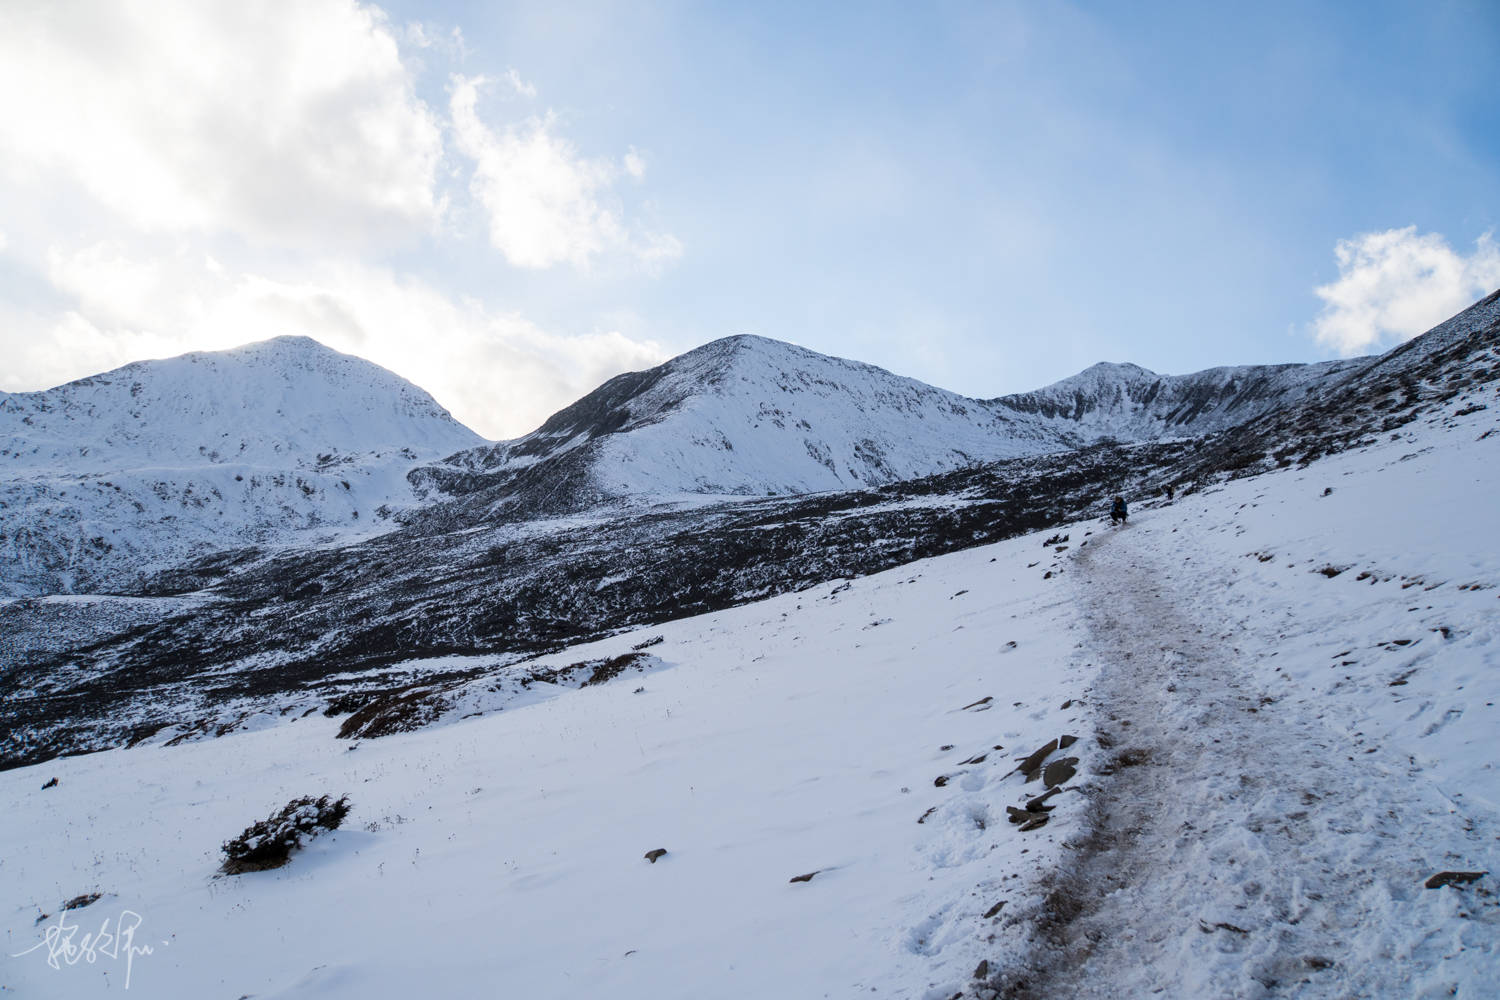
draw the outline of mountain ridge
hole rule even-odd
[[[871,488],[1007,461],[1108,444],[1135,444],[1219,434],[1328,395],[1382,358],[1264,366],[1227,366],[1179,376],[1158,374],[1135,364],[1102,362],[1040,390],[986,399],[968,398],[879,367],[744,333],[710,342],[645,371],[622,373],[552,415],[529,435],[489,443],[451,417],[430,395],[391,372],[305,337],[279,337],[234,349],[139,362],[45,391],[0,397],[0,595],[130,589],[151,575],[215,550],[353,541],[404,524],[427,523],[433,532],[482,517],[517,523],[621,503],[698,504],[725,497],[774,497]],[[1430,345],[1471,309],[1419,339]]]
[[[1182,375],[1163,375],[1130,363],[1100,363],[1042,389],[995,398],[990,402],[1024,412],[1068,421],[1082,428],[1109,418],[1112,429],[1138,440],[1186,431],[1195,434],[1218,432],[1292,401],[1353,371],[1366,359],[1348,359],[1322,362],[1263,365],[1221,366]]]
[[[460,452],[412,474],[419,483],[450,495],[488,491],[502,499],[512,482],[527,490],[549,462],[572,487],[565,493],[592,502],[611,497],[696,494],[773,496],[872,486],[960,469],[974,464],[1085,447],[1106,440],[1137,442],[1221,431],[1332,383],[1359,362],[1221,367],[1185,376],[1162,376],[1136,365],[1103,363],[1035,392],[984,399],[963,396],[869,364],[826,355],[770,338],[740,335],[711,342],[646,371],[621,374],[560,411],[528,435]]]

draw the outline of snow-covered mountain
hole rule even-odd
[[[1164,436],[1189,436],[1216,432],[1244,423],[1276,407],[1286,405],[1332,383],[1359,365],[1359,360],[1305,364],[1220,367],[1182,376],[1163,376],[1133,364],[1099,363],[1072,377],[1032,392],[1001,397],[993,402],[1017,412],[1041,417],[1059,434],[1070,431],[1089,441],[1108,436],[1122,441],[1152,440]]]
[[[137,363],[41,392],[0,394],[0,594],[118,585],[122,575],[158,569],[206,549],[271,541],[299,528],[367,525],[414,501],[405,473],[414,465],[482,442],[423,391],[373,363],[334,351],[307,337],[283,337],[231,350]]]
[[[419,502],[429,532],[500,518],[514,522],[593,509],[629,497],[655,503],[728,496],[775,497],[882,486],[1000,461],[1060,453],[1101,443],[1138,443],[1222,432],[1333,393],[1368,361],[1220,368],[1183,376],[1161,376],[1134,365],[1100,364],[1043,390],[986,400],[968,398],[874,367],[760,337],[738,336],[710,343],[649,370],[617,376],[516,440],[489,444],[455,421],[425,393],[391,373],[303,338],[282,338],[230,351],[137,364],[51,390],[0,398],[0,595],[131,589],[144,577],[210,551],[387,530],[389,515]]]
[[[620,375],[556,414],[530,435],[452,458],[452,465],[485,472],[510,472],[548,461],[586,461],[595,489],[607,495],[704,493],[750,495],[784,495],[873,485],[946,471],[978,462],[1055,450],[1064,445],[1031,420],[863,363],[827,356],[786,343],[753,336],[736,336],[709,343],[648,371]]]
[[[221,352],[196,352],[164,360],[142,361],[41,392],[0,394],[0,468],[7,476],[21,469],[79,473],[155,467],[179,468],[218,464],[290,467],[333,463],[348,455],[393,453],[406,449],[424,457],[478,444],[480,439],[416,386],[371,362],[335,351],[308,337],[285,336]]]
[[[616,377],[521,438],[453,456],[441,466],[418,474],[455,493],[506,484],[511,476],[571,483],[568,493],[586,498],[693,493],[774,496],[873,486],[970,467],[978,463],[1051,453],[1110,440],[1133,442],[1222,431],[1330,383],[1355,363],[1219,368],[1189,376],[1160,376],[1134,365],[1103,364],[1037,392],[986,400],[968,398],[868,365],[755,336],[737,336],[710,343],[649,370]]]

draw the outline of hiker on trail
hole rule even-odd
[[[1168,501],[1172,501],[1174,498],[1174,489],[1170,484],[1165,487],[1165,496]]]
[[[1117,524],[1126,522],[1128,517],[1128,512],[1126,504],[1122,496],[1115,496],[1110,512],[1111,522]]]

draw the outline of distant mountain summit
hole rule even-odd
[[[408,451],[429,458],[481,443],[481,437],[459,423],[426,392],[371,362],[335,351],[308,337],[286,336],[220,352],[196,352],[164,360],[142,361],[43,391],[0,395],[0,470],[47,470],[74,473],[155,466],[176,467],[229,463],[283,467],[327,460],[327,456]]]
[[[1063,446],[1045,434],[1039,437],[1033,420],[869,365],[821,354],[783,342],[752,336],[736,336],[712,342],[647,371],[620,375],[547,420],[538,430],[521,438],[453,457],[451,464],[478,471],[520,470],[547,461],[586,462],[596,490],[609,495],[704,493],[750,495],[781,495],[874,485]]]
[[[226,351],[193,353],[165,360],[140,362],[44,391],[0,395],[0,595],[128,587],[132,580],[212,549],[279,542],[308,529],[368,530],[416,499],[405,477],[412,465],[480,444],[483,439],[456,421],[425,392],[378,365],[334,351],[307,337],[283,337]]]
[[[1221,367],[1181,376],[1160,375],[1135,364],[1100,363],[1043,389],[998,398],[992,402],[1009,409],[1043,418],[1059,434],[1070,430],[1086,439],[1112,438],[1122,441],[1145,441],[1167,436],[1193,436],[1225,430],[1300,398],[1352,370],[1359,361],[1335,361],[1313,364]]]

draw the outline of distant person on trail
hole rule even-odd
[[[1128,516],[1128,512],[1126,504],[1122,496],[1115,496],[1110,512],[1110,516],[1112,523],[1118,524],[1127,522]]]
[[[1172,501],[1174,498],[1174,488],[1170,485],[1165,486],[1165,496],[1168,501]]]

